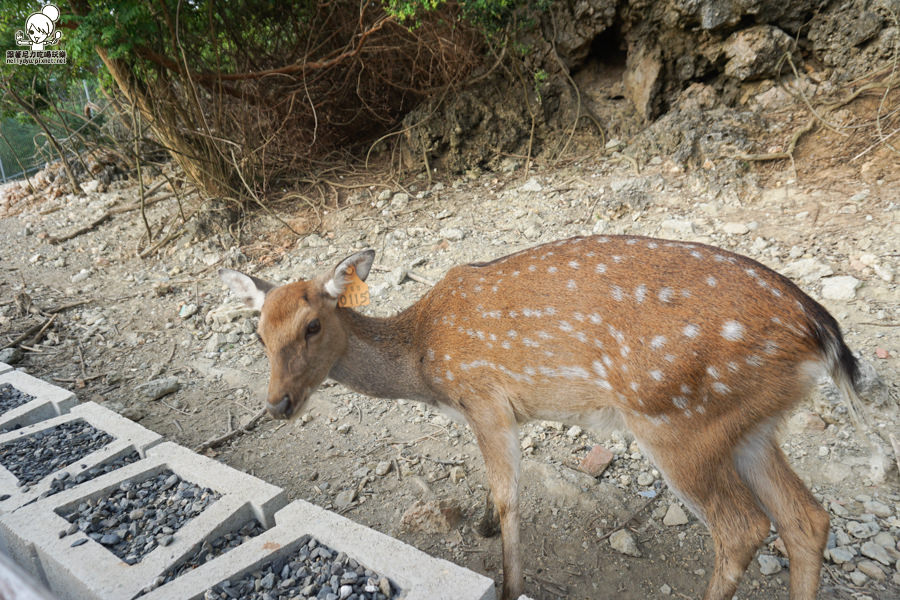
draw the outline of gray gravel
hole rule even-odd
[[[80,484],[138,461],[141,457],[136,450],[124,456],[111,461],[107,461],[103,463],[85,471],[72,478],[67,471],[62,471],[56,475],[52,481],[48,490],[41,494],[41,498],[51,496]]]
[[[82,502],[74,512],[63,517],[74,526],[60,533],[65,536],[81,531],[91,539],[100,543],[128,564],[135,564],[159,545],[169,545],[177,531],[222,496],[217,492],[180,479],[176,474],[168,470],[141,481],[125,481],[106,496]],[[76,546],[80,540],[76,540],[71,546]]]
[[[206,592],[203,600],[229,600],[234,599],[253,600],[309,599],[324,600],[388,600],[399,595],[399,590],[386,578],[367,569],[343,553],[339,553],[321,544],[313,538],[305,536],[301,546],[294,554],[274,560],[257,570],[236,581],[226,581]]]
[[[3,414],[34,399],[34,397],[22,392],[10,384],[0,384],[0,414]]]
[[[177,566],[167,570],[155,581],[153,585],[142,591],[142,594],[150,591],[171,581],[185,573],[192,570],[237,547],[244,542],[266,531],[260,522],[254,519],[245,523],[240,527],[217,538],[212,541],[205,540],[188,554],[187,558]]]
[[[112,442],[114,438],[107,433],[97,429],[84,421],[78,420],[60,424],[56,427],[16,439],[0,446],[0,464],[16,477],[20,487],[38,482],[52,472],[65,467]]]

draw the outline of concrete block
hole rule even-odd
[[[73,407],[69,413],[55,417],[0,435],[0,449],[6,443],[50,429],[64,422],[85,421],[97,429],[104,431],[114,438],[110,443],[76,461],[49,474],[38,482],[27,486],[19,487],[17,477],[0,465],[0,490],[5,490],[3,495],[9,495],[8,499],[0,501],[0,515],[13,511],[29,503],[40,499],[41,495],[50,488],[53,479],[63,471],[68,472],[70,477],[76,477],[85,471],[102,464],[117,459],[135,451],[144,457],[146,450],[162,441],[161,436],[95,403],[86,403]],[[2,547],[2,533],[0,533],[0,547]]]
[[[162,443],[148,450],[146,458],[76,487],[4,515],[0,516],[0,535],[6,538],[8,553],[24,568],[46,584],[62,600],[130,600],[143,589],[151,585],[166,569],[182,560],[196,545],[254,517],[269,528],[274,522],[274,514],[287,503],[286,495],[281,489],[172,443]],[[58,533],[70,526],[63,516],[73,511],[83,502],[110,495],[124,481],[141,481],[170,469],[183,479],[219,492],[222,496],[176,532],[170,545],[157,547],[133,565],[128,565],[103,546],[80,532],[60,538]],[[75,548],[71,544],[81,538],[88,540]]]
[[[4,363],[0,363],[0,384],[8,383],[20,391],[33,396],[34,400],[6,412],[0,415],[0,432],[31,424],[66,413],[78,403],[77,398],[72,392],[45,382],[20,371],[14,370]]]
[[[307,533],[333,550],[343,552],[364,566],[390,579],[401,591],[403,600],[495,600],[494,584],[491,579],[442,559],[434,558],[407,544],[304,501],[296,500],[275,515],[276,527],[246,542],[240,546],[142,597],[141,600],[202,600],[205,591],[227,579],[235,580],[273,560],[296,552],[303,536]]]

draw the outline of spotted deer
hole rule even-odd
[[[271,365],[267,404],[271,416],[288,420],[302,410],[314,390],[328,377],[369,396],[419,400],[462,416],[474,432],[485,462],[488,481],[501,525],[503,561],[503,600],[515,600],[523,591],[523,569],[519,551],[518,481],[521,467],[517,423],[539,419],[594,426],[615,416],[633,435],[672,489],[710,530],[715,548],[715,566],[704,598],[730,600],[748,563],[774,522],[790,559],[790,598],[798,600],[815,598],[830,518],[790,467],[775,438],[780,420],[801,400],[821,371],[829,374],[852,407],[858,399],[854,388],[858,367],[833,317],[789,280],[754,260],[707,245],[630,236],[575,237],[534,247],[492,261],[454,267],[420,300],[395,316],[378,319],[338,305],[354,271],[365,281],[375,257],[372,249],[356,253],[314,279],[277,286],[232,270],[220,270],[221,278],[251,306],[261,310],[258,331]]]

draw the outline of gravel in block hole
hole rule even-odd
[[[183,480],[169,469],[141,481],[125,481],[104,497],[86,500],[63,517],[72,524],[68,529],[60,532],[61,537],[81,531],[90,538],[104,546],[127,564],[136,564],[159,545],[169,545],[179,529],[221,497],[220,493]]]
[[[0,446],[0,464],[16,477],[20,487],[29,486],[39,481],[48,475],[77,461],[112,442],[114,438],[104,431],[96,429],[85,421],[78,420],[63,423],[55,427],[13,440]]]
[[[135,462],[141,459],[140,455],[136,450],[115,460],[107,461],[82,472],[76,476],[72,477],[67,471],[61,471],[55,475],[50,484],[50,488],[41,494],[41,498],[51,496],[86,482]]]
[[[373,572],[346,555],[328,548],[309,536],[303,536],[299,549],[292,554],[274,560],[238,580],[227,580],[204,593],[204,600],[279,600],[286,599],[303,600],[307,599],[324,600],[389,600],[399,596],[399,591],[388,578]]]
[[[0,384],[0,416],[10,410],[34,400],[34,397],[22,392],[8,383]]]
[[[183,562],[178,565],[167,570],[150,586],[142,591],[142,595],[151,591],[200,566],[237,547],[246,541],[264,532],[266,530],[258,520],[252,519],[236,529],[222,535],[211,541],[205,540],[191,551]]]

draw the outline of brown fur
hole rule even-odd
[[[593,425],[617,411],[677,494],[710,527],[716,551],[715,567],[705,599],[728,599],[773,520],[786,542],[791,562],[791,600],[815,598],[829,518],[788,465],[774,438],[775,424],[804,396],[810,384],[808,365],[818,363],[852,381],[852,358],[829,314],[784,277],[750,259],[708,246],[638,237],[612,236],[563,240],[483,263],[454,268],[418,302],[392,318],[373,318],[335,305],[349,264],[365,279],[374,254],[356,253],[323,277],[271,289],[241,279],[238,288],[263,309],[259,327],[272,367],[268,396],[270,410],[279,418],[295,415],[326,376],[369,396],[417,399],[461,413],[472,427],[484,457],[503,536],[504,599],[516,599],[523,591],[517,492],[519,472],[518,421],[550,419]],[[317,318],[322,330],[310,336],[307,327]]]

